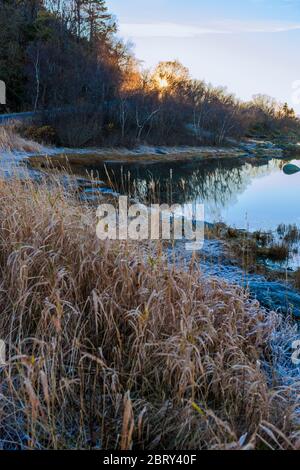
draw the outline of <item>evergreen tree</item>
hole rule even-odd
[[[103,39],[116,31],[116,23],[112,20],[112,15],[108,13],[108,11],[105,0],[84,0],[84,9],[86,16],[86,20],[89,40],[92,42],[97,39],[101,38]]]

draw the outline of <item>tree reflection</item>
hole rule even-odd
[[[136,199],[145,203],[172,203],[199,202],[216,210],[224,208],[234,203],[238,195],[244,192],[253,179],[266,175],[280,167],[280,161],[263,159],[259,160],[250,160],[225,159],[219,160],[184,162],[170,162],[155,164],[150,165],[140,164],[131,164],[123,165],[121,170],[114,162],[107,167],[107,173],[113,175],[111,179],[114,185],[114,189],[123,194],[127,194]]]

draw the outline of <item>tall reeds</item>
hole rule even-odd
[[[1,367],[0,444],[2,448],[62,449],[85,448],[112,449],[210,449],[299,448],[299,432],[295,421],[297,397],[288,386],[283,386],[274,368],[271,375],[263,368],[266,361],[272,367],[271,340],[279,323],[278,314],[266,312],[240,288],[216,279],[205,279],[193,261],[186,269],[178,263],[170,267],[159,245],[135,245],[128,242],[100,242],[96,236],[95,208],[79,202],[54,180],[38,185],[29,181],[10,181],[0,180],[0,336],[7,345],[7,363]]]

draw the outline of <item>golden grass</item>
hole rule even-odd
[[[33,183],[0,180],[0,264],[1,272],[0,295],[0,336],[8,345],[8,362],[1,370],[0,445],[7,448],[62,449],[84,448],[121,449],[206,449],[299,448],[295,415],[296,399],[288,387],[283,387],[275,371],[269,378],[263,368],[264,360],[272,361],[271,339],[280,319],[275,313],[267,313],[241,289],[216,279],[205,279],[193,262],[188,269],[167,264],[160,247],[137,246],[119,242],[100,242],[95,235],[95,209],[78,202],[53,181],[38,186]]]
[[[17,123],[10,122],[12,123],[0,126],[0,152],[8,152],[19,151],[32,153],[35,152],[42,152],[42,146],[35,142],[22,138],[18,133],[18,127]]]

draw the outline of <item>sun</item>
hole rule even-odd
[[[167,79],[166,78],[158,77],[157,78],[157,85],[159,89],[163,89],[168,88],[169,84]]]
[[[157,73],[153,76],[152,81],[152,83],[155,89],[162,91],[166,90],[169,86],[170,85],[168,79],[164,76],[158,73]]]

